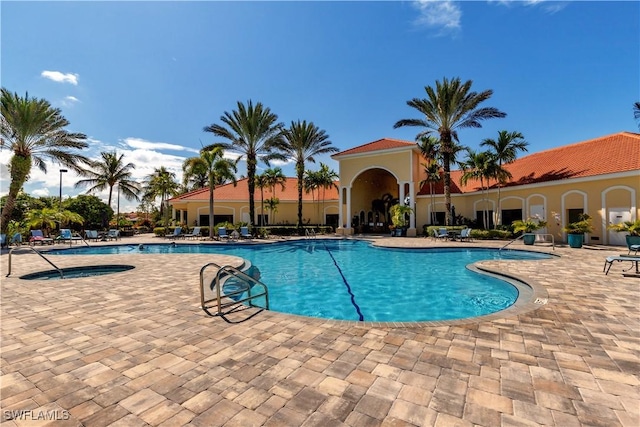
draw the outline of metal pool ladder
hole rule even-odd
[[[265,296],[265,305],[264,309],[269,309],[268,289],[266,285],[232,266],[221,266],[215,263],[211,262],[200,268],[200,285],[201,307],[210,316],[227,314],[222,310],[248,301],[251,307],[256,307],[251,300]],[[205,292],[204,271],[209,267],[213,267],[218,269],[213,282],[214,286],[215,297],[207,300],[205,297]],[[232,277],[237,279],[246,285],[235,291],[223,294],[221,288],[225,281]],[[240,296],[246,292],[248,296],[236,300],[230,297]],[[216,308],[218,313],[213,313],[208,310]],[[260,287],[258,291],[251,289],[255,286]]]
[[[14,250],[24,248],[29,249],[33,251],[52,266],[60,273],[62,279],[64,279],[63,271],[52,262],[44,256],[41,252],[30,246],[25,247],[21,246],[12,248],[9,252],[8,259],[8,269],[7,273],[5,277],[9,277],[11,273],[12,267],[11,258],[12,260],[12,254]]]

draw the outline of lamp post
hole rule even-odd
[[[62,210],[62,174],[68,172],[68,170],[66,169],[60,169],[60,178],[59,197],[59,209]]]

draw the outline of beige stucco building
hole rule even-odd
[[[451,171],[452,204],[459,222],[471,223],[474,228],[492,227],[496,221],[507,225],[517,219],[536,217],[548,222],[547,227],[537,233],[554,235],[555,241],[567,241],[561,228],[576,219],[580,213],[587,213],[593,218],[594,232],[585,238],[588,243],[624,245],[624,235],[607,229],[609,224],[640,218],[640,133],[623,132],[523,156],[505,167],[512,175],[512,180],[500,188],[500,202],[497,183],[491,182],[489,191],[482,195],[479,182],[470,180],[464,185],[460,184],[461,171]],[[442,183],[435,183],[432,195],[422,164],[424,160],[415,143],[386,138],[340,152],[332,156],[339,164],[339,188],[325,191],[324,202],[319,202],[318,194],[304,193],[303,216],[306,222],[313,224],[325,223],[336,226],[337,233],[347,235],[363,232],[387,232],[390,221],[386,212],[392,203],[406,203],[413,208],[407,232],[409,236],[422,235],[424,226],[444,223],[444,199]],[[215,218],[248,222],[248,193],[245,179],[235,187],[228,185],[216,188]],[[170,202],[175,211],[174,217],[190,225],[201,222],[208,213],[208,190],[204,189],[174,198]],[[278,187],[275,192],[281,203],[273,219],[273,212],[268,222],[295,224],[297,220],[297,179],[288,178],[285,192]],[[259,189],[256,193],[256,215],[261,214]],[[489,224],[484,224],[482,211],[489,210]],[[271,192],[265,192],[265,199],[271,197]]]

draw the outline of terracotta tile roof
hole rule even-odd
[[[399,148],[406,147],[417,148],[417,144],[413,142],[403,141],[394,139],[384,138],[379,140],[378,140],[346,150],[333,155],[332,158],[336,158],[341,156],[355,154]]]
[[[247,178],[243,178],[238,181],[235,187],[231,183],[220,186],[215,189],[214,196],[215,200],[220,201],[244,201],[248,202],[249,196]],[[287,177],[284,191],[281,186],[276,186],[275,196],[279,198],[281,202],[286,201],[298,201],[297,184],[297,178],[293,178]],[[173,202],[188,201],[208,201],[209,193],[209,187],[197,190],[174,197],[169,200]],[[325,191],[325,201],[334,200],[338,200],[338,189],[334,187]],[[270,188],[265,188],[263,191],[265,201],[273,196]],[[307,193],[303,191],[303,201],[312,201],[312,196],[311,192]],[[256,187],[254,198],[258,202],[261,198],[261,190]],[[316,201],[319,199],[317,190],[314,195]],[[336,180],[335,184],[340,185]]]
[[[555,181],[564,179],[594,176],[636,170],[640,170],[640,134],[629,132],[619,133],[543,151],[522,157],[504,167],[513,175],[512,180],[504,186],[510,186]],[[451,171],[451,178],[452,184],[451,193],[457,193],[479,191],[480,187],[479,181],[471,180],[464,187],[459,183],[462,171]],[[443,185],[440,181],[435,187],[435,193],[443,194]],[[429,194],[429,185],[425,184],[418,194],[423,195]]]

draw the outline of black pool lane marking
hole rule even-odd
[[[327,246],[323,243],[324,248],[329,254],[342,278],[345,285],[350,296],[351,302],[355,308],[357,312],[359,317],[359,321],[364,321],[364,317],[358,305],[355,300],[355,295],[353,294],[349,284],[342,271],[336,260]]]

